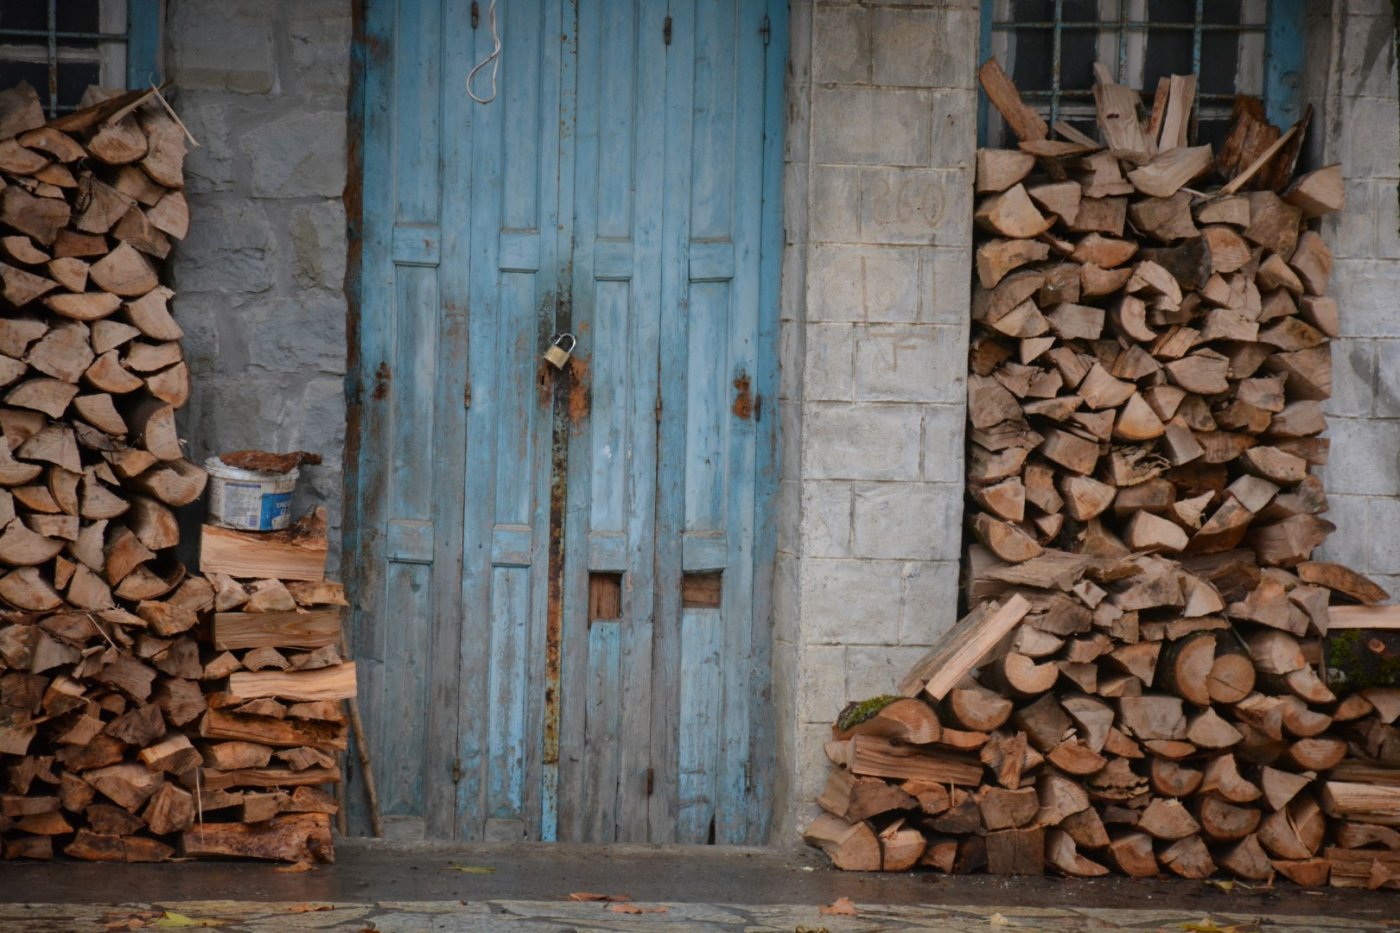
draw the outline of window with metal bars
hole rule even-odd
[[[1297,119],[1299,73],[1302,62],[1303,0],[983,0],[981,58],[995,55],[1015,81],[1024,100],[1052,123],[1062,120],[1097,138],[1093,94],[1094,62],[1102,62],[1120,83],[1152,95],[1160,78],[1175,74],[1195,74],[1199,80],[1192,116],[1192,140],[1218,146],[1225,138],[1233,99],[1238,93],[1263,97],[1271,122],[1285,127]],[[983,102],[979,115],[984,145],[1015,145],[999,116]]]
[[[135,88],[159,81],[157,55],[159,44],[160,0],[0,0],[0,90],[25,81],[35,88],[49,117],[75,109],[89,85]]]

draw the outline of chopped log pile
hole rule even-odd
[[[835,766],[806,837],[842,868],[1035,874],[1211,877],[1218,872],[1258,882],[1279,875],[1301,884],[1400,888],[1400,689],[1377,685],[1338,697],[1318,671],[1333,603],[1374,604],[1387,597],[1374,583],[1342,566],[1311,560],[1332,527],[1317,467],[1329,454],[1322,405],[1332,385],[1329,340],[1337,335],[1337,305],[1325,294],[1332,263],[1315,218],[1343,207],[1338,165],[1292,177],[1308,118],[1285,132],[1267,124],[1257,101],[1240,98],[1223,151],[1186,145],[1194,80],[1164,79],[1150,108],[1100,69],[1095,95],[1103,144],[1065,127],[1057,141],[992,59],[982,70],[983,88],[1020,141],[1018,149],[978,152],[976,280],[968,383],[970,544],[965,569],[969,613],[904,680],[902,694],[848,707],[826,750]]]
[[[0,469],[0,818],[3,857],[51,858],[56,852],[94,861],[159,861],[174,855],[231,854],[330,859],[329,800],[316,786],[339,780],[332,751],[346,746],[337,700],[354,686],[354,668],[338,658],[340,590],[331,584],[243,583],[188,574],[175,555],[180,536],[175,510],[201,497],[206,472],[186,459],[174,423],[191,385],[160,265],[190,222],[183,189],[184,130],[154,91],[117,94],[90,89],[83,109],[47,122],[32,87],[22,85],[0,94]],[[335,617],[336,643],[323,643],[330,616]]]

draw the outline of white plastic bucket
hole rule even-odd
[[[208,519],[211,523],[232,529],[256,531],[273,531],[287,528],[291,521],[293,495],[300,471],[295,467],[286,473],[279,473],[242,469],[226,465],[218,456],[206,458],[204,466],[209,475],[208,492]]]

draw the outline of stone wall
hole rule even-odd
[[[332,519],[333,566],[337,562],[342,493],[341,463],[345,436],[346,303],[343,291],[346,257],[346,219],[341,199],[346,180],[347,96],[352,25],[350,0],[166,0],[164,74],[174,82],[174,104],[200,144],[186,159],[192,231],[172,256],[176,316],[186,332],[185,349],[195,376],[190,402],[182,414],[182,436],[189,440],[191,459],[247,446],[280,451],[302,449],[322,454],[323,466],[305,468],[296,510],[326,504]]]
[[[774,842],[789,845],[826,776],[823,750],[832,720],[847,700],[890,692],[904,672],[956,618],[958,564],[961,536],[965,378],[971,244],[971,187],[976,128],[975,61],[980,16],[977,2],[863,3],[794,0],[791,6],[791,53],[785,203],[786,238],[782,309],[782,465],[775,649],[781,787]]]
[[[1392,4],[1386,0],[1330,0],[1312,5],[1308,22],[1309,62],[1330,63],[1307,76],[1307,91],[1323,118],[1313,146],[1315,164],[1341,162],[1347,182],[1347,209],[1324,222],[1323,233],[1335,256],[1332,291],[1339,304],[1342,338],[1334,346],[1333,396],[1328,406],[1331,459],[1323,474],[1331,507],[1328,517],[1339,527],[1323,549],[1323,555],[1369,574],[1396,598],[1400,598],[1400,408],[1400,254],[1400,212],[1397,208],[1397,182],[1400,178],[1400,120]]]

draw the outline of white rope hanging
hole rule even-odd
[[[497,0],[491,0],[488,11],[488,24],[491,31],[494,46],[492,52],[469,71],[465,81],[466,91],[471,99],[481,104],[487,104],[494,100],[497,94],[497,75],[502,47],[497,27],[496,10]],[[491,67],[491,86],[490,95],[484,98],[477,95],[473,90],[473,82],[476,75],[489,63]]]

